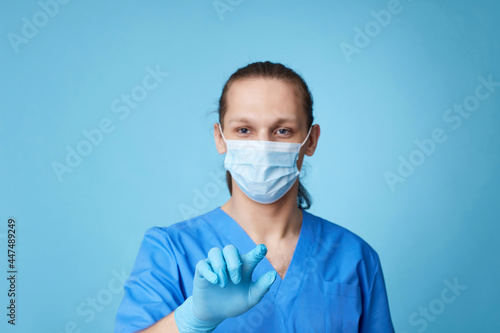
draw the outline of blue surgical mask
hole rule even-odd
[[[232,177],[243,192],[251,199],[259,203],[268,204],[275,202],[279,199],[292,187],[300,173],[297,167],[297,162],[300,150],[309,137],[312,127],[311,125],[306,138],[302,143],[296,143],[250,140],[225,140],[220,124],[219,129],[226,144],[227,148],[224,164],[225,169],[229,171]]]

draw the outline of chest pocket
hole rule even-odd
[[[326,307],[325,326],[327,332],[341,332],[345,333],[354,332],[358,332],[358,327],[362,309],[362,302],[360,289],[357,284],[348,284],[331,281],[323,281],[325,304]]]

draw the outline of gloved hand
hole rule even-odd
[[[264,274],[256,281],[252,282],[252,274],[256,266],[266,256],[267,250],[265,244],[260,244],[246,254],[240,256],[238,249],[233,245],[227,245],[222,251],[216,246],[209,251],[207,259],[199,261],[196,266],[192,296],[188,297],[184,303],[175,310],[174,317],[180,333],[195,332],[211,332],[226,318],[239,316],[247,311],[257,304],[269,290],[276,278],[276,271],[270,271]]]

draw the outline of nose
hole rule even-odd
[[[272,134],[269,129],[262,129],[258,131],[258,134],[256,139],[260,141],[272,141]]]

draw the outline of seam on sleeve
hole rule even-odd
[[[370,286],[370,288],[368,294],[369,296],[372,292],[374,283],[379,271],[380,261],[377,255],[377,264],[375,269],[374,272]]]
[[[177,260],[176,251],[174,251],[174,244],[170,235],[167,229],[162,228],[158,228],[158,232],[164,235],[167,246],[175,262],[176,270],[176,275],[177,273],[176,279],[179,285],[179,291],[181,298],[177,299],[177,297],[174,298],[180,306],[187,298],[187,293],[185,284],[182,277],[181,270],[179,265],[179,261]]]

